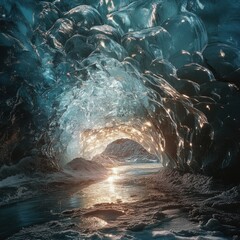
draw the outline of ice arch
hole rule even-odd
[[[115,59],[101,58],[94,56],[87,60],[89,61],[82,71],[87,71],[87,79],[82,86],[74,90],[75,99],[71,98],[73,92],[71,88],[69,94],[65,92],[60,107],[67,104],[68,108],[60,118],[60,127],[64,130],[63,137],[69,132],[72,135],[76,135],[73,145],[70,144],[67,149],[68,153],[79,150],[79,154],[89,158],[98,152],[97,148],[103,149],[109,143],[117,138],[126,137],[135,140],[144,145],[150,151],[154,152],[159,151],[161,142],[160,140],[161,132],[154,130],[151,121],[147,120],[148,111],[153,105],[149,99],[150,92],[148,92],[141,77],[137,71],[132,65],[127,62],[121,63]],[[150,135],[151,140],[144,141]]]
[[[206,128],[207,124],[206,117],[199,111],[194,109],[188,98],[181,95],[162,78],[156,75],[150,73],[142,74],[127,60],[120,62],[117,60],[103,56],[93,55],[83,62],[78,74],[85,77],[79,87],[75,86],[68,91],[64,91],[60,97],[59,108],[65,111],[59,115],[59,128],[61,131],[60,137],[53,134],[54,139],[59,139],[61,150],[55,148],[54,152],[62,152],[60,157],[64,161],[69,161],[75,157],[83,157],[90,158],[99,153],[111,142],[117,139],[125,137],[134,140],[140,144],[151,153],[157,155],[161,161],[162,156],[166,154],[170,160],[164,164],[183,168],[190,167],[192,158],[197,158],[197,154],[194,151],[195,141],[200,141],[200,137],[194,139],[194,135],[201,135],[201,131]],[[211,137],[211,130],[209,129],[208,135],[203,136],[209,141]],[[206,150],[203,146],[202,153]]]
[[[160,156],[164,152],[168,157],[168,165],[184,170],[196,171],[218,176],[238,176],[240,150],[239,139],[239,85],[240,54],[239,45],[239,4],[229,0],[224,1],[152,0],[147,2],[130,0],[123,2],[117,0],[107,1],[88,1],[84,0],[62,1],[5,0],[0,3],[0,46],[1,54],[0,63],[0,105],[0,164],[14,165],[23,158],[31,156],[32,161],[39,157],[44,160],[40,168],[53,164],[55,169],[60,160],[64,163],[77,156],[91,156],[100,146],[97,141],[104,144],[122,135],[140,142],[146,148]]]

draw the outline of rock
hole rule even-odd
[[[146,226],[146,224],[144,223],[138,223],[133,225],[132,225],[127,228],[129,230],[135,232],[143,231]]]
[[[153,216],[153,219],[161,220],[165,218],[165,214],[160,211],[156,212]]]
[[[204,225],[204,229],[205,228],[212,231],[216,231],[221,229],[221,225],[219,221],[216,219],[212,218],[208,220],[208,222]]]

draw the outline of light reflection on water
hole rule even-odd
[[[87,208],[100,203],[106,203],[127,202],[131,202],[142,199],[145,193],[143,187],[130,184],[123,181],[128,178],[138,175],[142,175],[157,172],[162,165],[155,163],[150,164],[138,164],[115,167],[111,169],[111,174],[106,180],[91,185],[83,189],[72,196],[70,201],[75,203],[76,205],[71,207],[79,207],[79,201],[75,201],[78,199],[76,198],[81,199],[81,203],[82,207]]]
[[[121,177],[120,178],[119,173],[117,169],[117,167],[116,169],[115,167],[111,169],[111,174],[108,178],[107,180],[110,186],[110,187],[114,187],[114,185],[115,181],[119,180]]]
[[[65,189],[61,191],[56,191],[42,195],[0,208],[0,236],[9,236],[14,233],[25,227],[50,221],[59,218],[58,214],[65,210],[76,208],[87,208],[99,203],[104,203],[133,202],[142,198],[146,194],[142,187],[128,183],[122,180],[138,175],[142,175],[158,171],[161,166],[162,165],[153,163],[151,164],[137,164],[117,167],[112,169],[111,175],[106,180],[91,185],[81,190],[69,189],[69,191]],[[98,219],[91,218],[90,223],[94,222],[97,226],[101,225],[102,226],[107,223]]]

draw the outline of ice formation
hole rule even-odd
[[[104,150],[109,143],[121,138],[129,138],[141,144],[146,150],[158,156],[161,162],[165,165],[189,171],[202,172],[212,175],[237,177],[239,167],[240,121],[238,106],[240,102],[239,91],[240,42],[239,15],[240,4],[236,1],[224,0],[217,1],[195,0],[154,0],[144,1],[96,0],[92,1],[80,0],[66,1],[2,0],[0,4],[0,95],[1,99],[0,116],[0,159],[1,165],[15,165],[24,157],[32,156],[33,161],[38,158],[45,159],[38,167],[42,168],[55,167],[60,163],[65,163],[76,157],[90,158]]]

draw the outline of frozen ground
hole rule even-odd
[[[28,205],[25,201],[10,206],[14,209],[8,213],[18,212],[17,220],[13,224],[27,223],[23,229],[8,238],[12,240],[33,239],[129,239],[202,239],[239,239],[240,234],[239,193],[239,187],[222,185],[210,178],[199,175],[186,174],[182,175],[177,172],[166,169],[156,173],[160,166],[156,164],[134,164],[136,165],[121,166],[113,168],[112,172],[106,180],[94,183],[86,187],[76,186],[70,188],[66,186],[57,191],[49,191],[44,195],[29,200]],[[9,205],[2,209],[8,211]],[[11,226],[8,230],[15,228]],[[8,212],[4,212],[5,217]]]

